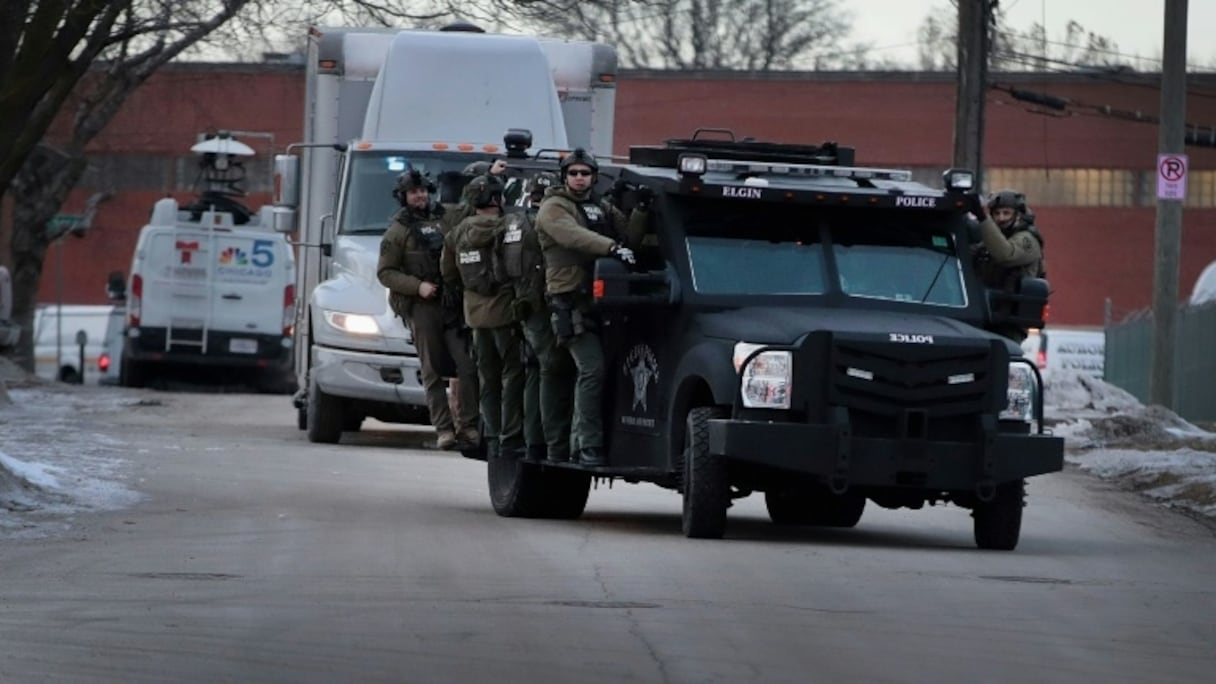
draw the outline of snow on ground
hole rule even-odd
[[[89,511],[115,510],[133,505],[141,496],[125,485],[124,443],[104,431],[105,414],[127,410],[144,400],[99,388],[79,388],[30,378],[0,358],[0,387],[7,385],[10,403],[0,402],[0,537],[34,537],[69,528],[75,515]],[[1045,422],[1053,433],[1066,439],[1066,462],[1098,477],[1115,482],[1163,504],[1216,520],[1216,436],[1159,407],[1146,407],[1125,391],[1092,377],[1057,371],[1045,390]]]
[[[125,485],[124,443],[100,430],[105,414],[123,410],[141,400],[133,397],[110,394],[95,388],[79,388],[27,379],[10,384],[7,393],[11,403],[0,405],[0,538],[32,538],[68,529],[76,515],[91,511],[113,510],[127,507],[140,500],[140,495]],[[11,374],[11,370],[0,369],[0,373]]]

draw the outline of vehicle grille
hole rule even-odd
[[[986,346],[935,344],[904,344],[873,341],[837,340],[833,344],[829,404],[849,407],[854,422],[858,411],[879,416],[899,417],[914,409],[929,420],[977,414],[989,407],[993,381],[992,347]]]

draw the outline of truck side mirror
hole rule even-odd
[[[1022,328],[1042,328],[1045,324],[1045,317],[1050,287],[1045,279],[1033,277],[1026,277],[1019,282],[1016,292],[1010,293],[998,290],[989,290],[989,300],[993,323],[1007,323]]]
[[[617,260],[609,258],[600,258],[595,263],[594,271],[593,296],[596,305],[606,307],[635,305],[668,306],[677,304],[680,300],[678,281],[668,270],[661,271],[633,272]]]
[[[272,220],[274,232],[288,234],[296,230],[296,212],[299,204],[300,192],[299,178],[300,174],[300,157],[296,155],[282,154],[275,156],[274,163],[273,209]]]

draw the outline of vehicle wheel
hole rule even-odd
[[[806,525],[847,528],[856,526],[865,510],[866,498],[854,492],[847,492],[841,495],[833,494],[825,488],[817,488],[811,491],[788,491],[766,492],[765,501],[771,521],[778,525]]]
[[[365,416],[357,413],[348,413],[343,416],[342,429],[346,432],[358,432],[361,428],[361,426],[365,419]]]
[[[307,429],[308,423],[307,415],[308,417],[307,407],[302,406],[297,409],[297,425],[298,429],[303,430]]]
[[[546,478],[539,465],[528,463],[521,458],[509,457],[504,458],[500,452],[492,451],[487,454],[487,480],[493,510],[501,517],[543,517],[546,513],[546,498],[552,495],[546,488]]]
[[[307,435],[310,442],[319,443],[337,443],[341,436],[344,411],[342,399],[327,394],[321,391],[314,378],[309,384],[309,391],[307,405]]]
[[[80,374],[75,368],[68,366],[64,366],[59,373],[59,381],[68,384],[80,384]]]
[[[541,512],[545,518],[574,520],[581,516],[585,509],[590,490],[591,474],[564,468],[548,468],[543,471],[543,486],[546,493]]]
[[[974,523],[974,535],[976,544],[980,549],[1003,550],[1014,550],[1019,540],[1023,512],[1025,493],[1024,480],[998,485],[995,496],[990,502],[978,502],[972,512]]]
[[[142,388],[147,384],[147,369],[145,364],[128,358],[124,358],[121,363],[120,374],[120,384],[125,387]]]
[[[685,536],[691,538],[721,538],[725,531],[727,509],[731,501],[726,459],[710,454],[708,445],[709,420],[721,414],[720,409],[705,407],[698,407],[690,410],[686,422],[685,443],[683,469],[683,504],[682,525]]]

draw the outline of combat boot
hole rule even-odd
[[[607,465],[607,462],[601,447],[588,447],[580,450],[578,454],[578,461],[579,465],[590,467],[601,467]]]
[[[477,448],[481,440],[480,429],[473,427],[467,427],[459,430],[459,435],[457,440],[462,450],[468,450]]]
[[[436,442],[436,448],[443,450],[452,450],[456,448],[458,440],[454,432],[448,431],[443,431],[438,433],[438,436]]]

